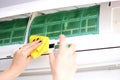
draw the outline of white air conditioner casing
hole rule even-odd
[[[112,67],[109,67],[110,66],[114,66],[113,68],[118,68],[118,67],[120,64],[120,48],[112,48],[110,49],[93,50],[89,51],[77,52],[77,58],[76,60],[78,64],[80,70],[81,69],[95,67],[99,67],[104,68],[104,66],[108,66],[108,68],[108,69]],[[67,38],[67,42],[70,43],[74,43],[76,46],[76,50],[80,50],[95,49],[111,47],[115,47],[120,45],[120,38],[118,38],[118,35],[105,35],[107,36],[99,35],[89,35],[85,36],[75,37]],[[29,65],[25,72],[25,73],[30,72],[42,71],[42,72],[46,71],[44,72],[50,71],[49,66],[50,68],[49,63],[49,56],[47,55],[45,55],[35,60],[34,59],[30,66]],[[5,69],[10,65],[11,59],[2,59],[4,60],[0,60],[0,65],[4,65],[2,66],[0,66],[1,67],[0,69],[1,71]],[[21,46],[19,45],[15,45],[12,47],[13,46],[9,46],[12,50],[7,52],[12,52],[9,54],[7,55],[12,55],[14,50],[16,50],[15,47],[18,48]],[[5,51],[3,49],[7,47],[5,47],[1,50]],[[3,58],[5,58],[4,56]],[[4,66],[6,67],[3,67]]]
[[[114,33],[112,30],[111,22],[112,16],[111,17],[113,6],[114,8],[117,3],[116,1],[110,8],[108,5],[108,3],[101,3],[100,10],[100,14],[99,31],[100,29],[99,34],[93,35],[89,35],[81,36],[71,37],[67,38],[68,45],[70,43],[74,43],[76,46],[76,50],[84,50],[83,52],[77,52],[77,59],[76,59],[78,66],[78,72],[91,71],[101,70],[118,69],[120,68],[120,48],[118,48],[120,46],[120,36],[119,38],[120,33]],[[50,55],[46,55],[42,56],[37,59],[32,61],[32,62],[23,73],[21,76],[40,75],[48,74],[50,73],[49,56]],[[0,70],[1,72],[6,69],[6,68],[10,66],[12,59],[9,59],[11,55],[12,58],[16,50],[17,50],[24,44],[16,44],[12,45],[0,46]],[[106,49],[94,50],[88,51],[84,51],[90,49],[98,49],[100,48],[108,48]],[[51,40],[51,43],[55,43],[59,40]],[[11,15],[5,14],[6,15],[11,16],[12,14],[15,15],[14,11],[13,14],[11,11]],[[0,14],[1,17],[4,17],[3,14]],[[17,14],[21,14],[21,11],[20,13],[18,12]],[[114,47],[118,47],[116,48],[112,48]],[[105,20],[106,22],[106,23],[104,22]],[[111,49],[108,49],[109,47]],[[109,13],[111,14],[106,14]]]

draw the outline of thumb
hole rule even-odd
[[[54,52],[50,53],[49,56],[50,64],[54,64],[53,63],[55,59],[55,57]]]

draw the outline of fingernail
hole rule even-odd
[[[36,39],[32,40],[35,41],[35,40]]]
[[[41,41],[40,39],[39,43],[43,42]]]
[[[36,39],[39,40],[39,38]]]

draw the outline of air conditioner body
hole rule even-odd
[[[110,24],[103,26],[105,24],[102,24],[103,16],[104,18],[103,14],[105,15],[107,15],[103,13],[101,14],[100,15],[100,25],[99,30],[100,28],[100,33],[95,35],[76,36],[72,37],[67,37],[67,40],[68,44],[73,43],[76,45],[77,57],[76,62],[77,60],[78,68],[78,72],[91,71],[104,70],[115,69],[119,69],[120,67],[120,40],[119,33],[115,33],[111,32],[111,27],[109,26]],[[38,75],[48,74],[52,72],[50,70],[49,59],[49,55],[44,55],[32,61],[32,62],[26,69],[21,76]],[[0,46],[0,70],[1,72],[5,70],[6,68],[10,66],[12,59],[13,56],[16,50],[18,50],[20,47],[24,45],[25,44],[12,44],[14,45],[10,45]],[[109,3],[104,3],[106,4],[101,4],[101,11],[104,11],[103,7],[107,5]],[[51,40],[51,42],[49,43],[55,44],[60,40],[54,39],[56,40]],[[51,51],[54,49],[52,48],[49,50]],[[110,11],[113,9],[111,8],[109,11]],[[104,8],[107,9],[108,7]],[[109,19],[108,23],[110,21]],[[105,31],[106,29],[106,33]]]

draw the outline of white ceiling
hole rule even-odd
[[[24,3],[34,1],[32,0],[0,0],[0,8],[11,6]]]

